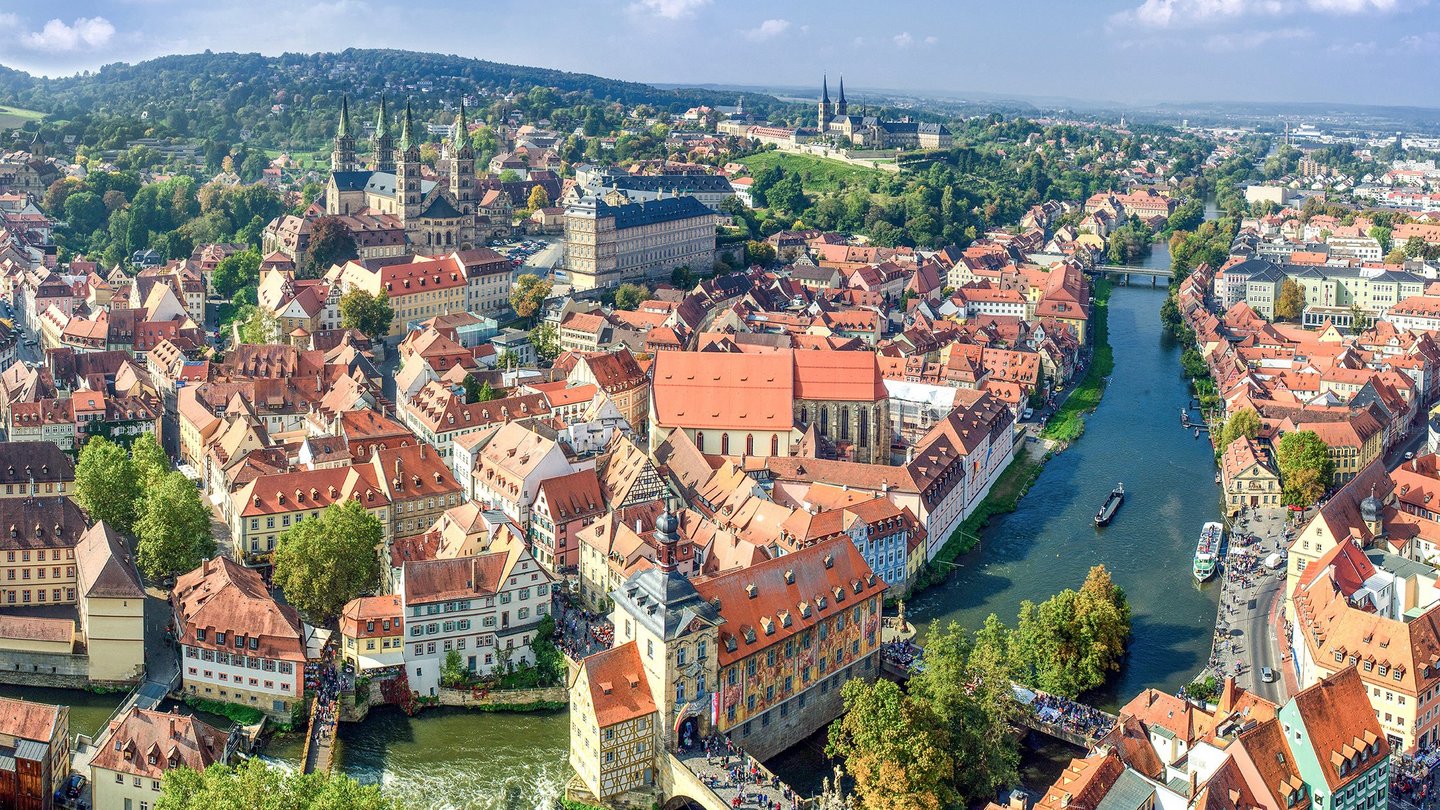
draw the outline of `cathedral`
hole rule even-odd
[[[910,121],[906,119],[899,121],[883,121],[863,110],[860,115],[850,115],[844,91],[843,76],[840,80],[838,100],[832,104],[828,92],[828,77],[823,77],[821,98],[818,105],[818,131],[820,136],[842,141],[847,145],[871,149],[949,149],[953,144],[951,135],[945,125]]]
[[[450,170],[444,183],[422,177],[419,140],[415,137],[412,110],[407,102],[400,125],[397,144],[385,101],[382,96],[374,131],[371,137],[372,159],[369,168],[362,168],[357,158],[356,141],[351,124],[347,98],[342,100],[331,157],[331,175],[326,189],[325,208],[327,215],[344,216],[366,214],[393,217],[403,227],[410,246],[416,251],[468,249],[493,236],[509,236],[508,205],[493,217],[477,193],[475,160],[463,102],[446,145],[450,156]]]

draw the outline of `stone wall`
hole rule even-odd
[[[22,685],[79,689],[90,685],[87,655],[10,651],[0,652],[0,683]]]
[[[474,691],[445,688],[438,689],[438,704],[444,706],[470,708],[493,706],[524,706],[544,702],[549,702],[568,705],[568,692],[562,685],[553,687],[536,689]]]

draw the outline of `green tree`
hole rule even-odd
[[[948,748],[954,760],[954,789],[961,802],[967,804],[993,796],[998,787],[1018,782],[1019,750],[1012,730],[1018,721],[1021,711],[1015,699],[1010,679],[983,661],[972,659],[970,640],[958,624],[951,622],[942,627],[939,622],[932,625],[924,640],[926,668],[911,679],[908,689],[914,698],[928,703],[949,736]]]
[[[1277,320],[1298,321],[1303,313],[1304,309],[1304,300],[1303,293],[1298,283],[1293,279],[1287,277],[1282,283],[1279,295],[1274,305],[1274,313]]]
[[[226,256],[217,265],[212,275],[212,282],[219,298],[231,299],[241,287],[258,285],[261,258],[257,250],[250,249]]]
[[[1221,451],[1242,436],[1253,439],[1257,436],[1261,427],[1261,421],[1257,412],[1251,408],[1242,408],[1229,416],[1222,431],[1220,446]]]
[[[841,687],[845,713],[829,728],[826,754],[844,759],[862,808],[866,810],[938,810],[963,804],[955,789],[956,765],[947,732],[942,722],[928,702],[906,696],[894,682],[883,679],[872,682],[852,678]]]
[[[214,553],[215,546],[211,530],[211,511],[201,498],[198,488],[179,471],[168,473],[144,497],[144,510],[135,523],[137,568],[148,577],[155,580],[192,570]]]
[[[1288,506],[1307,507],[1318,501],[1324,494],[1333,478],[1334,464],[1327,445],[1315,432],[1302,430],[1285,434],[1281,439],[1277,448],[1277,462],[1283,485],[1283,499]]]
[[[551,283],[532,273],[524,273],[517,278],[510,293],[510,302],[512,310],[521,318],[530,319],[540,308],[551,291]]]
[[[562,684],[566,671],[564,659],[554,641],[556,625],[553,615],[547,613],[536,626],[534,639],[531,646],[539,679],[542,685]]]
[[[319,217],[312,223],[310,239],[303,261],[299,263],[302,276],[309,278],[317,278],[323,275],[331,266],[358,258],[359,254],[354,237],[342,221],[336,217]]]
[[[541,209],[549,206],[551,202],[548,193],[543,186],[537,185],[531,189],[527,199],[527,207],[532,211]]]
[[[746,243],[745,252],[747,266],[754,266],[767,267],[776,260],[776,249],[767,242],[751,240]]]
[[[1405,249],[1396,247],[1384,256],[1383,261],[1386,264],[1396,265],[1403,264],[1410,256]]]
[[[1392,246],[1392,229],[1387,227],[1377,225],[1371,227],[1368,232],[1369,236],[1378,242],[1382,252],[1388,252]]]
[[[1130,632],[1130,609],[1122,591],[1114,585],[1103,565],[1090,569],[1081,591],[1067,589],[1038,604],[1028,601],[1022,603],[1012,645],[1018,680],[1051,693],[1071,697],[1104,684],[1109,674],[1118,670]]]
[[[378,786],[361,784],[348,776],[322,773],[301,774],[298,770],[283,769],[269,765],[261,759],[250,758],[235,766],[216,764],[202,771],[185,768],[173,768],[166,771],[154,810],[190,810],[199,806],[216,810],[238,810],[280,808],[322,808],[326,810],[398,810],[398,803],[383,796]]]
[[[378,518],[366,511],[360,501],[348,500],[342,505],[330,505],[319,516],[294,525],[282,535],[273,556],[274,582],[282,588],[288,601],[316,624],[328,622],[338,615],[347,602],[374,589],[379,582],[380,572],[379,548],[383,538],[383,528]]]
[[[561,346],[558,331],[552,323],[542,323],[530,331],[530,341],[539,359],[547,363],[552,361],[560,354]]]
[[[1404,253],[1407,258],[1412,258],[1424,256],[1427,247],[1425,242],[1420,236],[1414,236],[1407,239],[1403,247]]]
[[[619,286],[615,293],[615,307],[624,310],[636,310],[640,303],[648,298],[650,294],[648,289],[644,286],[631,283],[624,283]]]
[[[378,340],[389,333],[394,315],[394,310],[387,293],[383,290],[373,295],[358,287],[353,288],[342,296],[340,303],[340,310],[342,326],[355,329],[373,340]]]
[[[268,310],[257,306],[248,304],[236,310],[235,319],[239,321],[239,339],[241,343],[259,345],[272,343],[280,339],[280,325],[278,319]]]
[[[678,289],[688,291],[694,288],[696,281],[694,272],[687,267],[682,267],[673,268],[671,275],[671,284]]]
[[[462,383],[466,392],[466,401],[470,404],[489,401],[499,398],[500,394],[495,391],[488,381],[481,382],[473,375],[467,374]]]
[[[449,650],[446,654],[440,673],[440,681],[443,686],[454,688],[461,688],[466,684],[471,674],[459,652],[455,650]]]
[[[141,492],[130,457],[125,450],[102,437],[94,437],[87,441],[80,453],[75,472],[75,495],[77,503],[84,509],[92,521],[103,521],[119,531],[128,533],[132,531],[136,518],[136,502]]]

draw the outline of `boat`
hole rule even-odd
[[[1195,439],[1198,439],[1200,435],[1200,430],[1197,426],[1194,430],[1194,431],[1193,435]]]
[[[1106,500],[1094,516],[1094,521],[1097,526],[1105,526],[1109,524],[1123,502],[1125,494],[1122,483],[1117,483],[1116,487],[1111,491]]]
[[[1213,576],[1217,568],[1224,531],[1223,525],[1217,522],[1206,522],[1202,529],[1193,561],[1192,571],[1197,582],[1204,582]]]

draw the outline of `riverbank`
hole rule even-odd
[[[1041,434],[1043,438],[1067,444],[1079,438],[1085,431],[1085,417],[1098,406],[1103,395],[1107,380],[1114,370],[1114,358],[1108,334],[1109,301],[1114,287],[1108,279],[1095,279],[1090,322],[1091,328],[1090,341],[1093,348],[1090,366],[1085,375],[1060,408],[1049,420]]]

